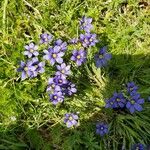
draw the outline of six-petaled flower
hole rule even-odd
[[[45,62],[39,62],[38,58],[37,57],[33,57],[35,58],[32,58],[31,62],[32,60],[32,66],[30,68],[33,73],[32,76],[35,77],[36,77],[38,73],[44,73],[45,72],[44,65],[45,67]]]
[[[122,93],[117,93],[115,92],[112,97],[108,100],[106,100],[106,106],[104,107],[109,108],[121,108],[125,107],[126,103],[126,99],[123,95]]]
[[[70,65],[65,65],[67,64],[63,63],[60,65],[55,66],[57,67],[57,70],[56,75],[61,75],[65,76],[70,75],[71,71],[70,70]]]
[[[83,16],[79,23],[80,23],[80,29],[85,31],[86,32],[90,32],[93,27],[92,23],[91,25],[92,21],[92,18],[88,18],[85,16]]]
[[[43,43],[47,44],[52,41],[53,37],[52,35],[47,33],[44,33],[40,35],[40,43],[43,44]]]
[[[43,58],[50,61],[50,64],[53,65],[57,62],[57,63],[61,64],[63,61],[62,56],[64,56],[64,52],[61,52],[59,47],[57,46],[53,47],[55,48],[49,48],[48,50],[44,50],[45,55],[44,56]]]
[[[102,122],[103,123],[97,123],[96,126],[96,134],[98,134],[102,137],[106,134],[108,134],[108,125]]]
[[[57,91],[61,91],[61,89],[59,85],[57,85],[57,82],[56,84],[55,79],[56,77],[52,78],[49,78],[48,80],[48,84],[47,91],[50,91],[52,93],[56,91],[59,92]]]
[[[101,48],[97,54],[96,53],[94,58],[95,58],[96,67],[98,67],[98,68],[106,66],[109,59],[110,61],[111,57],[111,54],[107,52],[106,48],[107,49],[108,48],[105,47]]]
[[[25,55],[29,57],[27,58],[35,57],[33,56],[38,56],[39,54],[40,53],[36,50],[38,50],[38,46],[33,43],[29,43],[31,44],[25,46],[26,51],[25,49],[24,54]]]
[[[77,92],[77,90],[75,84],[73,84],[73,83],[68,81],[67,83],[62,85],[61,88],[64,95],[66,95],[70,96]]]
[[[59,104],[57,103],[62,103],[64,101],[64,97],[61,91],[56,92],[58,91],[56,91],[48,96],[50,96],[50,101],[55,105]]]
[[[26,63],[22,61],[21,60],[20,66],[17,70],[18,72],[22,72],[21,76],[21,80],[25,80],[27,77],[31,77],[33,73],[31,69],[32,67],[32,61],[29,61]]]
[[[67,42],[64,42],[60,39],[59,39],[55,41],[55,46],[57,46],[61,49],[59,50],[63,52],[67,50]]]
[[[136,94],[137,90],[138,90],[138,86],[133,82],[129,82],[128,84],[127,82],[127,90],[130,95],[132,95]]]
[[[71,58],[71,60],[75,61],[77,65],[77,66],[81,66],[83,62],[84,63],[86,60],[86,56],[87,54],[85,50],[81,49],[82,50],[75,50],[71,53],[73,54]]]
[[[67,113],[66,115],[65,113],[64,123],[66,124],[68,128],[74,127],[78,125],[78,115],[77,115],[73,113]]]
[[[131,99],[129,99],[126,105],[126,107],[130,112],[131,113],[133,114],[135,111],[142,111],[143,109],[141,105],[142,104],[144,103],[144,99],[143,99],[139,96],[141,95],[137,93],[137,94],[131,97]]]
[[[60,86],[67,83],[67,80],[65,76],[61,75],[56,75],[54,79],[54,81],[56,84]]]
[[[91,46],[95,46],[95,44],[99,41],[96,39],[97,35],[96,34],[88,33],[84,34],[80,34],[80,41],[82,44],[82,46],[86,48]]]

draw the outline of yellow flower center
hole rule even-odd
[[[113,102],[110,102],[111,105],[113,105]]]
[[[56,58],[57,55],[55,54],[51,55],[54,57],[52,58]]]
[[[38,68],[38,65],[35,65],[36,68]]]
[[[120,99],[118,98],[115,100],[118,102],[120,102]]]
[[[25,67],[24,70],[27,71],[28,71],[28,67]]]
[[[103,130],[105,128],[102,127],[99,129]]]
[[[102,53],[100,56],[99,54],[99,58],[102,59],[103,57]]]
[[[64,74],[65,72],[65,70],[60,71]]]
[[[77,59],[80,59],[82,57],[79,55],[77,55]]]
[[[35,51],[32,49],[30,49],[30,52],[33,53]]]
[[[131,104],[134,104],[136,102],[133,100],[131,100]]]
[[[53,84],[50,86],[53,88],[56,86]]]
[[[92,42],[93,40],[91,37],[89,41]]]
[[[62,80],[60,78],[59,83],[62,83]]]
[[[84,39],[84,42],[88,42],[88,40],[86,39]]]
[[[57,99],[57,96],[54,96],[54,99]]]
[[[69,120],[73,120],[73,117],[71,116],[70,115]]]

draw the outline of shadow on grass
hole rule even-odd
[[[75,129],[68,129],[63,125],[58,123],[54,126],[50,124],[45,125],[38,129],[31,129],[25,126],[19,126],[23,123],[19,120],[14,125],[10,125],[7,129],[0,128],[0,149],[19,150],[29,149],[32,150],[49,150],[53,149],[60,150],[64,149],[65,150],[83,150],[108,149],[112,150],[114,148],[105,146],[107,143],[104,137],[103,141],[99,136],[95,135],[95,126],[96,122],[102,121],[107,122],[114,120],[116,115],[122,115],[126,116],[126,113],[119,110],[112,114],[112,111],[106,109],[102,107],[100,111],[95,111],[95,107],[100,107],[93,101],[88,102],[87,99],[87,105],[85,110],[83,110],[84,114],[89,113],[93,114],[87,119],[82,119],[79,126]],[[105,69],[105,73],[108,79],[105,86],[105,90],[102,90],[97,87],[102,93],[104,99],[108,98],[112,95],[114,91],[120,91],[128,81],[132,81],[136,82],[139,86],[141,95],[145,98],[149,96],[150,90],[150,55],[143,56],[141,55],[136,55],[134,56],[122,54],[123,55],[114,55],[112,59],[107,68],[102,69],[103,73]],[[78,81],[78,87],[80,88],[78,91],[79,99],[82,100],[87,91],[91,89],[91,82],[93,82],[92,85],[94,85],[94,81],[91,80],[88,75],[84,70],[79,70],[81,71],[81,75]],[[120,143],[120,148],[123,150],[122,143]],[[82,109],[80,113],[82,116]],[[84,84],[82,83],[86,83],[86,87]],[[110,138],[114,138],[111,135]],[[139,139],[140,142],[143,139]]]

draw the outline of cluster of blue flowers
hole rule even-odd
[[[137,92],[138,88],[135,84],[134,82],[129,82],[128,84],[127,82],[126,91],[127,89],[127,94],[123,93],[116,93],[116,91],[110,99],[106,100],[106,106],[104,107],[109,108],[114,108],[112,109],[121,108],[127,108],[130,112],[132,114],[137,111],[142,111],[143,109],[141,105],[142,104],[144,103],[144,99],[142,98],[141,97],[139,93]]]
[[[56,39],[58,40],[54,41],[54,37],[50,34],[46,33],[41,34],[38,46],[33,43],[28,43],[30,44],[25,46],[25,50],[23,53],[26,57],[27,58],[26,62],[22,61],[21,60],[20,66],[18,69],[19,72],[22,72],[21,77],[22,80],[25,80],[27,78],[32,78],[37,76],[37,75],[45,72],[45,60],[49,62],[51,65],[56,67],[56,72],[54,76],[48,79],[48,83],[47,90],[45,90],[49,93],[50,101],[55,105],[56,105],[63,102],[65,96],[70,96],[77,92],[76,86],[68,79],[69,75],[71,75],[71,65],[66,64],[63,59],[68,48],[68,44],[73,45],[72,55],[70,59],[71,60],[76,63],[77,66],[81,66],[82,64],[86,62],[87,55],[88,51],[88,48],[94,46],[98,42],[97,37],[98,36],[90,31],[93,29],[92,20],[92,18],[88,18],[84,16],[83,16],[81,20],[79,22],[81,35],[80,33],[78,38],[72,38],[68,43],[61,40],[62,39]],[[102,47],[96,55],[95,53],[95,62],[97,67],[101,67],[106,66],[107,62],[107,61],[111,59],[111,54],[107,53],[106,48],[107,47]],[[42,53],[40,53],[39,49],[43,48],[44,46],[49,48],[45,49],[44,49]]]
[[[39,45],[35,45],[34,43],[30,43],[25,46],[25,50],[23,54],[25,55],[27,59],[24,63],[22,60],[18,69],[19,72],[22,72],[21,79],[24,80],[27,78],[32,78],[37,76],[40,74],[45,72],[45,60],[49,62],[51,66],[55,66],[56,70],[54,76],[48,79],[47,92],[49,95],[50,102],[55,105],[64,101],[64,97],[73,95],[77,92],[76,85],[69,80],[69,76],[71,75],[71,64],[65,63],[63,58],[68,48],[68,44],[73,45],[72,56],[71,54],[70,60],[76,63],[78,67],[85,63],[87,58],[88,50],[89,47],[95,46],[98,41],[97,39],[97,35],[91,32],[93,28],[92,22],[92,18],[88,18],[83,16],[79,23],[80,25],[80,29],[81,33],[78,38],[72,38],[68,43],[63,41],[60,39],[53,41],[54,37],[50,34],[46,33],[41,34],[40,37]],[[144,103],[144,99],[141,98],[139,93],[137,92],[138,88],[134,82],[129,82],[126,87],[126,94],[122,92],[117,93],[115,92],[111,98],[106,101],[106,108],[119,109],[127,108],[131,112],[129,113],[133,113],[136,111],[142,111],[142,104]],[[94,56],[95,64],[97,68],[105,67],[110,59],[113,58],[111,54],[107,52],[107,47],[105,46],[100,49]],[[75,113],[66,113],[64,117],[64,122],[68,128],[75,127],[79,124],[79,116]],[[104,123],[105,122],[101,122],[96,124],[96,133],[102,137],[106,134],[108,134],[108,124]],[[39,48],[42,45],[46,45],[44,46],[49,48],[45,49],[40,54]],[[142,145],[138,144],[137,143],[136,148],[142,149]]]
[[[44,70],[45,62],[40,62],[38,58],[39,53],[38,50],[38,46],[33,43],[29,43],[31,44],[25,46],[25,48],[24,55],[28,57],[26,58],[28,58],[26,62],[22,61],[21,61],[19,69],[18,67],[18,72],[22,72],[21,77],[22,81],[23,80],[29,77],[36,77],[38,74],[43,73],[44,73],[45,69]]]
[[[59,103],[62,103],[64,100],[64,96],[70,96],[77,92],[76,86],[72,82],[67,79],[68,75],[70,75],[71,74],[70,65],[67,65],[64,63],[61,64],[56,66],[57,70],[54,77],[53,78],[49,78],[48,83],[47,92],[50,92],[49,97],[50,95],[50,101],[55,105]]]

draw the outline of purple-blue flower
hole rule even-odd
[[[28,58],[35,57],[33,56],[38,56],[39,54],[37,50],[38,50],[38,46],[33,43],[29,43],[31,44],[25,46],[26,51],[24,51],[24,55],[28,56]]]
[[[44,54],[43,58],[50,61],[51,65],[54,65],[56,62],[60,64],[63,62],[62,56],[64,56],[64,52],[61,52],[59,47],[57,46],[53,47],[55,48],[49,48],[48,50],[44,50],[45,56]]]
[[[71,71],[70,70],[70,65],[65,65],[67,64],[63,63],[60,65],[55,66],[57,67],[57,70],[56,75],[61,75],[65,76],[70,75]]]
[[[67,83],[68,82],[65,76],[61,75],[58,75],[54,77],[54,82],[58,85],[60,86]]]
[[[81,66],[83,62],[84,63],[86,60],[86,56],[87,54],[85,50],[81,49],[82,50],[73,50],[72,54],[73,54],[71,58],[71,60],[75,61],[78,66]]]
[[[55,41],[55,46],[57,46],[61,49],[59,50],[63,52],[67,50],[67,42],[64,42],[60,39],[59,39]]]
[[[135,95],[138,89],[138,86],[133,82],[129,82],[128,84],[127,82],[127,90],[130,95],[134,95],[135,92]]]
[[[104,123],[97,123],[96,126],[96,134],[99,134],[101,137],[105,135],[106,134],[108,134],[108,125]]]
[[[105,108],[116,108],[117,106],[113,97],[111,97],[111,98],[106,100],[106,103]]]
[[[40,43],[43,44],[43,43],[47,44],[52,41],[53,37],[51,34],[44,33],[40,35]]]
[[[131,113],[133,114],[135,111],[142,111],[143,109],[141,105],[142,104],[144,103],[144,99],[143,99],[139,96],[141,95],[137,93],[136,95],[132,96],[130,100],[129,99],[126,105],[126,107],[130,112]]]
[[[62,103],[64,101],[64,97],[62,93],[63,92],[57,91],[53,92],[55,93],[49,95],[50,97],[50,101],[55,105],[59,104],[57,103]]]
[[[77,117],[79,116],[73,113],[68,113],[66,114],[65,115],[64,122],[67,126],[69,128],[76,126],[77,126],[79,117]]]
[[[22,72],[21,76],[21,80],[25,80],[27,77],[31,77],[33,73],[31,70],[32,66],[32,61],[29,61],[26,63],[22,61],[21,60],[20,66],[17,70],[18,72]]]
[[[77,92],[77,90],[75,84],[74,84],[71,82],[67,82],[67,84],[64,84],[61,86],[62,92],[64,95],[69,95],[70,96]]]
[[[108,48],[104,47],[102,48],[101,48],[97,54],[96,53],[94,58],[95,58],[96,67],[101,68],[99,67],[103,67],[107,65],[108,60],[110,60],[112,56],[110,55],[112,54],[108,53],[106,49]]]
[[[45,62],[39,62],[38,58],[37,57],[33,57],[35,58],[32,58],[31,62],[32,60],[32,66],[30,67],[32,72],[34,73],[30,76],[35,77],[36,77],[38,73],[44,73],[45,71],[44,66],[45,68]]]
[[[134,144],[131,149],[132,150],[145,150],[145,146],[142,144],[140,143],[136,143],[138,144]]]
[[[49,78],[48,80],[48,84],[47,91],[53,92],[55,91],[59,92],[57,91],[61,91],[61,89],[59,85],[57,85],[57,82],[56,84],[55,79],[56,77],[52,78]]]
[[[113,95],[113,97],[112,97],[108,100],[106,102],[106,106],[104,107],[109,108],[121,108],[125,107],[126,103],[126,100],[122,93],[116,93],[116,91]]]
[[[86,32],[90,32],[93,27],[92,23],[91,25],[92,21],[92,18],[88,18],[85,16],[83,16],[79,23],[80,25],[80,29],[85,31]]]
[[[95,45],[98,41],[96,38],[97,35],[95,34],[89,33],[85,33],[87,34],[80,34],[80,41],[82,44],[82,46],[86,48],[90,46],[95,46]]]

